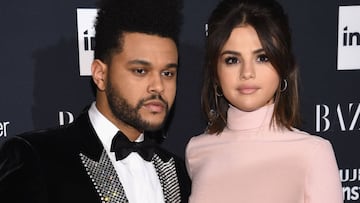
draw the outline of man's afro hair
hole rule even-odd
[[[98,14],[95,25],[96,34],[95,37],[95,58],[103,58],[109,55],[108,51],[117,47],[119,44],[115,42],[124,32],[137,32],[156,35],[171,38],[177,45],[181,26],[182,24],[182,15],[181,11],[184,3],[180,0],[100,0],[98,7]]]

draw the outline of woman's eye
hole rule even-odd
[[[238,58],[236,57],[226,57],[225,59],[225,63],[228,64],[236,64],[240,62]]]
[[[264,54],[262,54],[258,56],[257,61],[260,62],[265,63],[263,62],[268,62],[269,60],[269,58]]]

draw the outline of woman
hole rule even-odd
[[[202,104],[209,120],[208,128],[204,134],[192,138],[187,147],[186,154],[188,171],[192,180],[192,193],[189,199],[190,203],[232,202],[243,203],[336,203],[343,202],[341,185],[336,161],[331,144],[326,140],[317,136],[310,135],[295,128],[299,120],[298,109],[297,71],[291,48],[291,39],[287,17],[279,4],[272,0],[223,0],[211,14],[208,24],[208,29],[205,77],[202,98]]]

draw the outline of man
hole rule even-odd
[[[189,180],[182,161],[157,146],[156,141],[146,133],[161,129],[175,98],[176,84],[176,75],[178,66],[177,37],[179,33],[181,3],[177,1],[159,0],[154,1],[142,0],[103,0],[100,4],[95,29],[95,58],[92,64],[92,78],[96,88],[96,101],[70,125],[61,128],[28,133],[12,137],[2,144],[0,155],[0,202],[73,203],[123,202],[138,203],[186,202],[189,194]]]

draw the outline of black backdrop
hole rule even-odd
[[[94,8],[95,1],[75,0],[37,0],[31,1],[13,0],[1,3],[0,10],[0,89],[0,141],[5,137],[26,131],[54,126],[69,122],[80,113],[80,111],[94,99],[89,84],[90,76],[79,76],[79,58],[77,8]],[[302,129],[330,140],[334,148],[340,169],[339,173],[343,182],[345,202],[360,202],[360,160],[359,156],[360,134],[360,94],[358,90],[360,83],[360,20],[360,0],[341,0],[293,1],[280,0],[288,14],[293,33],[294,51],[300,68],[301,80],[301,111],[303,122]],[[210,12],[217,5],[217,0],[202,1],[198,0],[185,0],[184,11],[185,19],[181,36],[180,53],[180,65],[177,96],[174,114],[164,146],[175,153],[183,157],[185,146],[190,137],[202,132],[205,124],[200,108],[200,94],[202,75],[201,69],[204,50],[204,25]],[[353,61],[348,65],[339,59],[345,56],[345,62]],[[344,36],[348,37],[347,43],[343,43]],[[344,8],[343,12],[339,12],[339,7]]]

